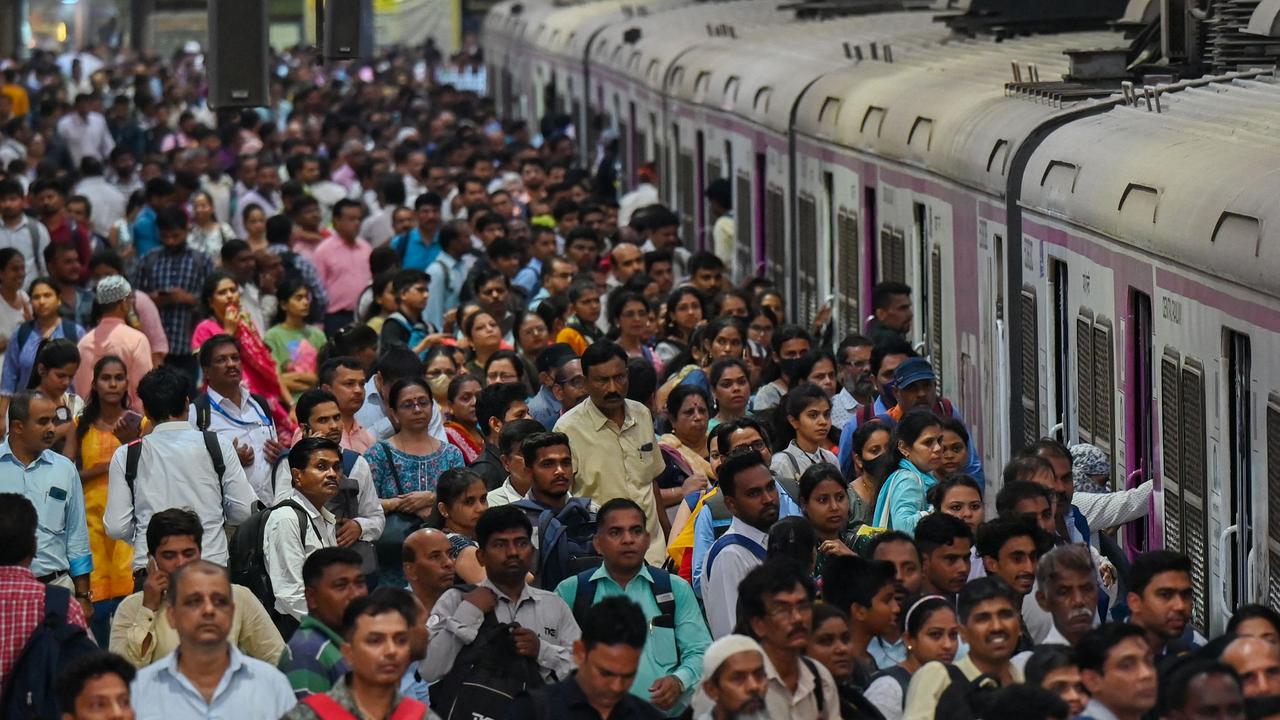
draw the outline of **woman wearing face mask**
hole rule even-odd
[[[853,437],[853,458],[856,477],[850,485],[851,505],[853,497],[857,497],[858,519],[869,524],[873,519],[876,500],[881,485],[892,471],[894,460],[888,452],[892,434],[889,426],[879,420],[871,420],[859,425]]]
[[[940,462],[942,428],[938,417],[926,409],[916,409],[906,414],[896,428],[888,455],[896,460],[896,469],[883,484],[878,494],[874,526],[912,534],[921,514],[926,508],[925,493],[938,482],[933,474]]]
[[[908,657],[901,663],[883,670],[873,677],[865,695],[887,720],[902,720],[908,686],[912,675],[926,663],[936,661],[949,664],[954,661],[959,645],[959,626],[955,610],[946,599],[940,596],[928,596],[918,600],[905,611],[901,622]]]
[[[443,345],[432,345],[427,351],[424,357],[425,376],[437,403],[443,405],[448,402],[448,388],[450,383],[459,372],[453,356],[453,348]]]
[[[755,414],[761,414],[778,406],[784,394],[794,385],[801,381],[799,372],[803,358],[811,350],[812,338],[806,329],[793,325],[783,325],[772,334],[771,341],[773,364],[765,369],[762,379],[764,383],[757,390],[751,401],[750,411]]]
[[[468,374],[459,374],[449,383],[447,391],[449,418],[445,424],[446,438],[462,452],[464,462],[468,464],[475,461],[484,452],[484,439],[478,428],[476,412],[476,402],[483,385],[479,380]]]

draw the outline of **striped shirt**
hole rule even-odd
[[[349,669],[341,653],[342,638],[325,624],[311,615],[302,618],[299,626],[289,641],[278,665],[279,669],[284,672],[298,699],[302,699],[312,694],[328,692]]]

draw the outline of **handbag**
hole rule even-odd
[[[424,525],[424,521],[416,514],[401,512],[390,512],[385,514],[385,522],[382,534],[373,544],[379,568],[399,568],[402,564],[402,547],[406,538]],[[397,488],[401,486],[399,472],[392,453],[383,440],[377,444],[384,452],[395,479]]]

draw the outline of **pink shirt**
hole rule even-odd
[[[104,317],[97,326],[87,332],[78,343],[81,358],[81,362],[74,378],[75,388],[86,399],[92,387],[94,364],[102,357],[113,355],[120,357],[125,364],[131,407],[140,408],[136,392],[140,379],[152,369],[151,344],[143,333],[128,326],[122,319],[115,317]]]
[[[312,260],[329,295],[328,312],[355,310],[360,294],[372,281],[369,260],[372,249],[371,245],[362,238],[356,238],[355,243],[349,243],[335,234],[320,242],[313,253]]]
[[[156,353],[168,354],[170,347],[161,322],[157,307],[152,299],[144,293],[138,292],[134,294],[135,300],[135,310],[143,333],[146,337],[150,344],[151,352]]]

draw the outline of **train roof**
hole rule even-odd
[[[592,63],[599,67],[605,67],[640,81],[652,90],[660,92],[664,90],[668,70],[676,59],[691,48],[704,44],[722,44],[730,41],[727,32],[741,33],[752,27],[771,27],[795,22],[792,12],[779,9],[784,0],[729,0],[681,6],[611,25],[600,33],[592,49]]]
[[[596,31],[611,24],[625,21],[634,17],[642,17],[684,4],[690,0],[596,0],[586,3],[557,7],[542,17],[526,36],[526,41],[544,53],[561,56],[581,62],[585,55],[587,44]]]
[[[1069,123],[1049,135],[1032,155],[1022,184],[1022,204],[1029,209],[1082,226],[1115,240],[1275,296],[1280,295],[1280,254],[1271,253],[1271,243],[1280,241],[1280,209],[1275,200],[1280,184],[1280,81],[1255,70],[1256,80],[1237,74],[1179,84],[1161,93],[1158,112],[1141,99],[1136,105],[1122,104],[1107,112]]]
[[[899,50],[939,41],[947,35],[947,30],[934,22],[932,14],[925,12],[894,12],[846,17],[816,22],[799,22],[772,28],[754,28],[736,39],[714,45],[700,45],[683,54],[672,68],[668,92],[674,98],[727,111],[780,133],[786,133],[791,126],[791,114],[798,98],[815,79],[855,62],[845,56],[846,47],[890,44]]]
[[[1026,135],[1052,115],[1065,111],[1058,103],[1040,102],[1009,94],[1005,85],[1013,80],[1011,63],[1024,68],[1033,64],[1043,81],[1060,81],[1068,69],[1067,49],[1111,49],[1124,43],[1120,33],[1101,31],[1023,37],[997,42],[991,39],[954,36],[894,52],[893,62],[867,60],[818,79],[806,93],[797,114],[797,132],[923,168],[999,196],[1004,194],[1009,159]]]

